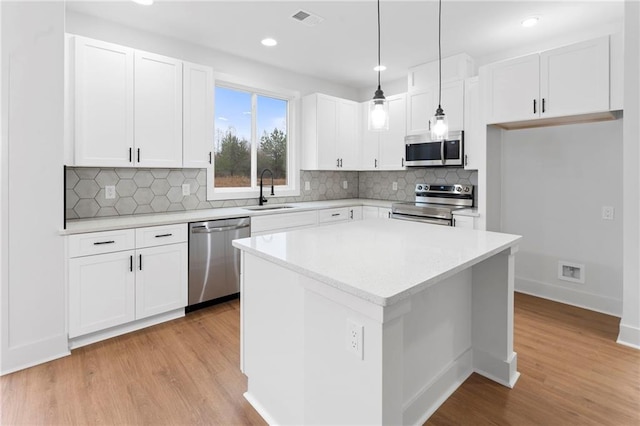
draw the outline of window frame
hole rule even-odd
[[[287,197],[300,195],[297,120],[297,113],[300,103],[300,92],[274,87],[267,84],[247,80],[224,74],[216,74],[214,80],[213,90],[215,95],[215,88],[219,87],[251,93],[252,104],[251,143],[251,187],[214,187],[215,171],[215,160],[207,169],[207,201],[259,198],[259,180],[257,166],[257,152],[260,139],[257,133],[257,107],[256,102],[257,96],[264,96],[287,101],[287,177],[288,185],[275,185],[275,197]],[[215,96],[213,118],[215,135],[215,100]]]

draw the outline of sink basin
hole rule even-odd
[[[294,206],[282,205],[276,205],[272,206],[265,205],[261,206],[258,206],[244,207],[244,209],[253,211],[272,210],[276,210],[294,208]]]

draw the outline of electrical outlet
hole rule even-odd
[[[106,185],[105,188],[105,199],[115,199],[116,195],[116,190],[114,185]]]
[[[183,184],[182,187],[182,195],[184,196],[188,196],[191,194],[190,189],[190,185],[188,184]]]
[[[363,359],[363,326],[353,321],[354,320],[347,319],[346,334],[346,348],[348,352],[350,352],[356,356],[361,360]]]
[[[398,190],[398,186],[397,182],[393,182],[392,185],[392,189],[393,191],[397,191]]]
[[[310,182],[309,181],[305,181],[304,189],[305,191],[309,191],[311,190],[310,186]]]
[[[584,284],[585,282],[586,274],[585,265],[571,262],[563,261],[558,261],[558,279],[571,282]]]
[[[348,181],[344,180],[346,181],[343,181],[343,189],[348,189]]]
[[[603,206],[602,209],[602,219],[605,220],[613,220],[614,218],[614,207],[610,206]]]

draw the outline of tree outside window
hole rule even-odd
[[[287,185],[287,170],[288,158],[287,131],[288,101],[245,91],[223,87],[216,87],[215,99],[216,121],[216,138],[214,172],[214,186],[220,188],[249,188],[258,186],[257,178],[265,168],[272,171],[275,185]]]

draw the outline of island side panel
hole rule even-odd
[[[513,350],[513,334],[514,272],[515,260],[514,255],[517,251],[517,247],[511,247],[473,266],[472,305],[472,337],[474,370],[483,376],[509,387],[513,387],[519,376],[517,369],[517,355]]]
[[[471,289],[472,275],[470,269],[466,269],[411,296],[411,309],[403,318],[404,327],[403,356],[404,373],[403,382],[403,415],[402,424],[423,424],[437,409],[472,373],[471,318]]]
[[[304,418],[304,297],[304,289],[298,282],[298,274],[243,251],[242,290],[242,330],[244,374],[248,377],[248,390],[245,397],[270,424],[304,424]]]

